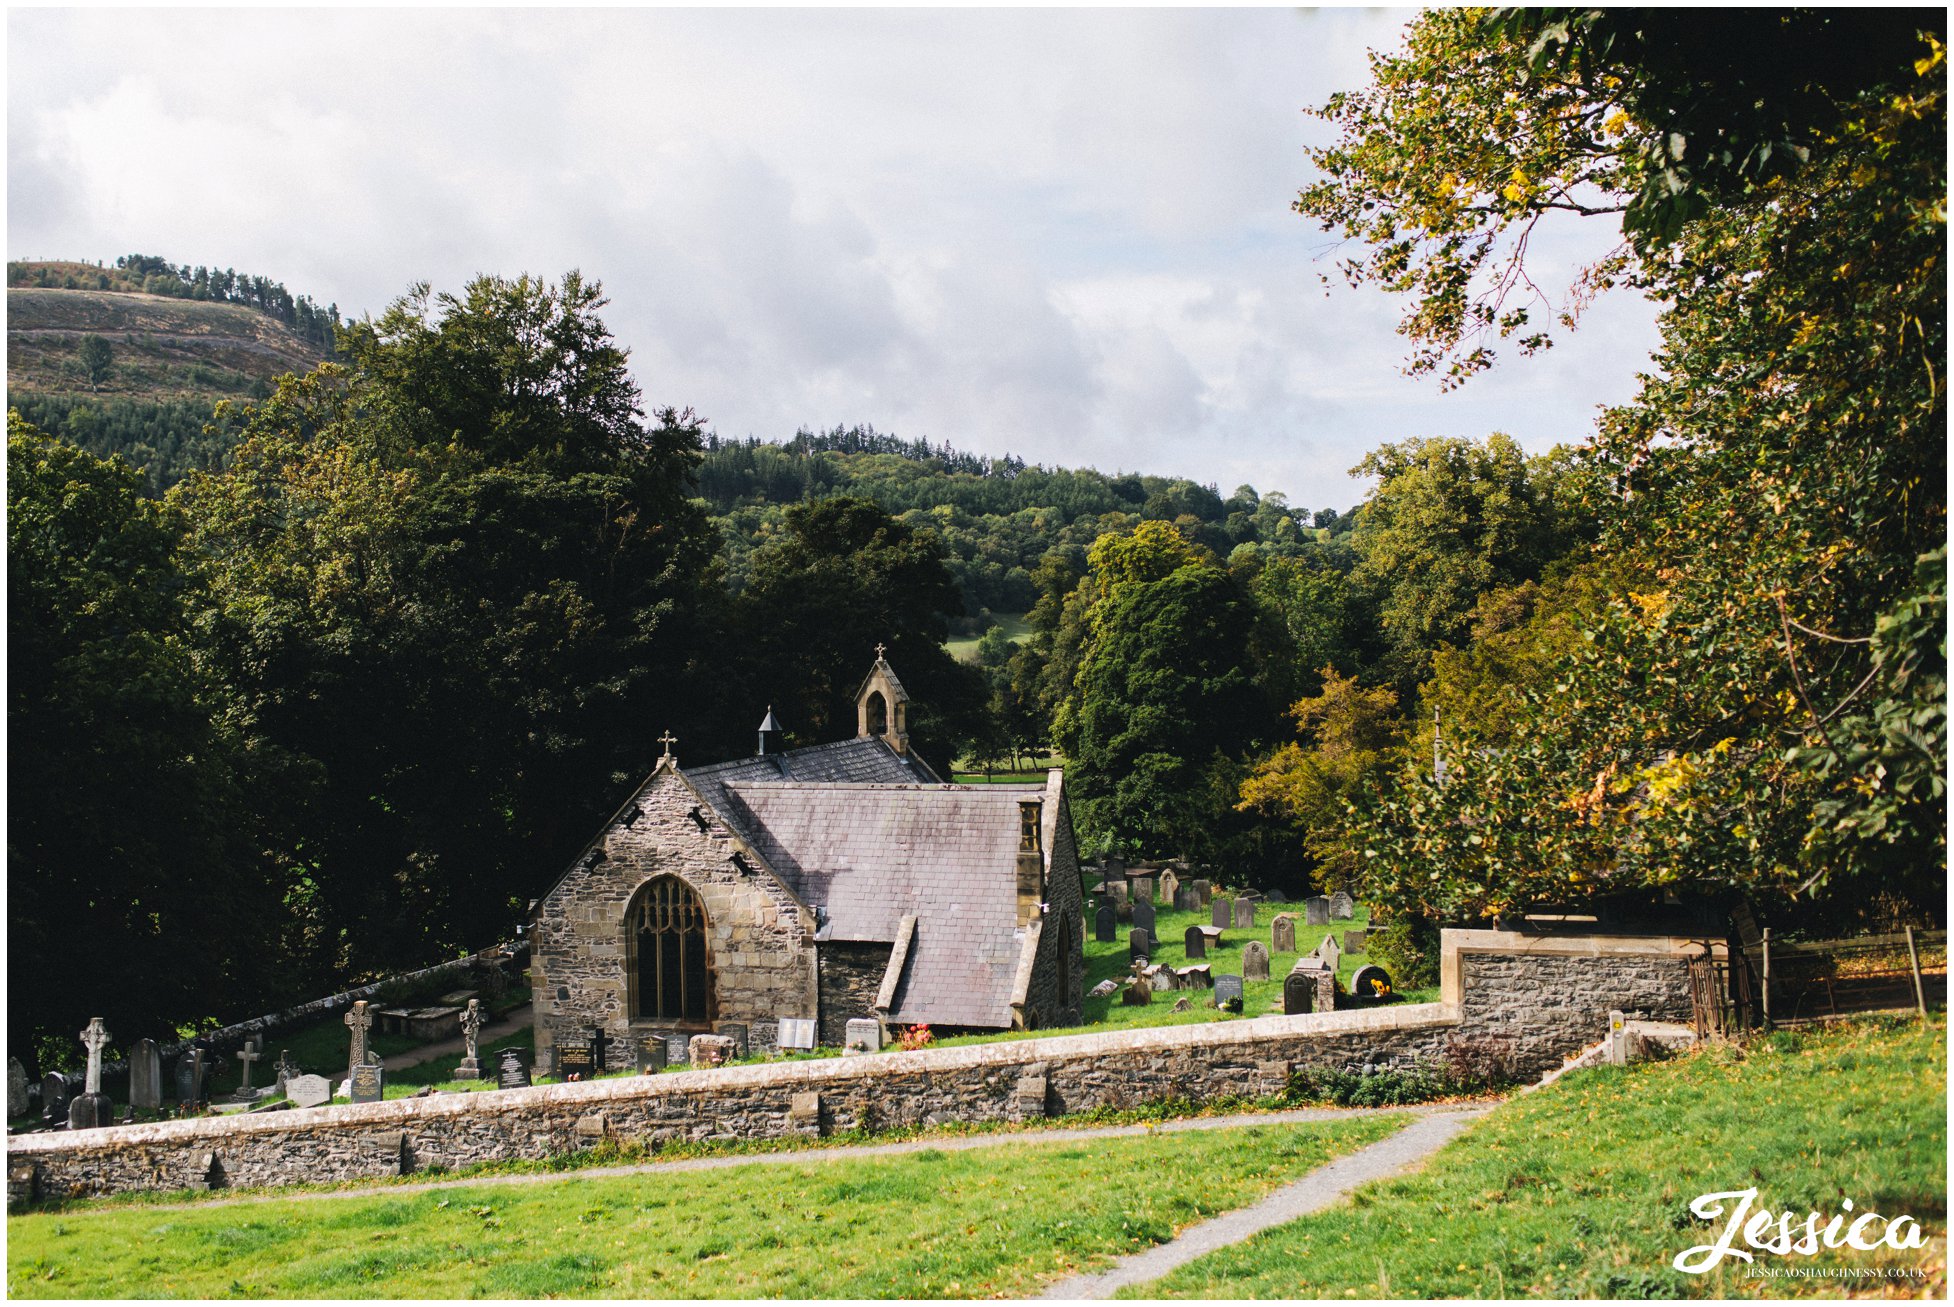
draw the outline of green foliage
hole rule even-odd
[[[1441,1067],[1420,1063],[1404,1067],[1390,1067],[1368,1073],[1350,1068],[1302,1067],[1290,1074],[1287,1093],[1293,1101],[1370,1108],[1412,1105],[1450,1096],[1460,1092]]]
[[[83,336],[77,347],[77,356],[91,385],[96,386],[108,377],[113,363],[113,349],[107,340],[91,333]]]
[[[1366,958],[1384,968],[1400,991],[1437,986],[1440,979],[1441,940],[1439,927],[1429,918],[1401,910],[1375,918],[1366,934],[1365,947]]]

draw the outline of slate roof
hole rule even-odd
[[[902,917],[913,914],[919,919],[891,1021],[996,1028],[1011,1025],[1010,997],[1025,936],[1017,924],[1016,871],[1020,800],[1045,795],[1044,786],[822,783],[721,775],[716,805],[805,902],[824,908],[828,939],[893,942]]]
[[[725,785],[732,782],[769,781],[940,784],[940,779],[921,759],[896,753],[890,746],[876,737],[858,737],[761,756],[755,756],[697,768],[683,767],[682,774],[715,809],[732,819],[725,802]]]

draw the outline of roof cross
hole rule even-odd
[[[659,737],[659,741],[664,747],[664,751],[660,758],[670,759],[671,755],[671,745],[677,742],[677,738],[667,729],[665,733]]]
[[[878,643],[875,648],[878,661],[882,661],[886,646],[882,643]]]

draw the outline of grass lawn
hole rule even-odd
[[[1761,1297],[1879,1295],[1946,1298],[1946,1020],[1925,1022],[1873,1018],[1835,1027],[1763,1037],[1741,1049],[1719,1046],[1673,1061],[1577,1072],[1546,1090],[1508,1102],[1411,1177],[1368,1186],[1347,1204],[1204,1257],[1129,1297],[1240,1298]],[[1826,1222],[1847,1209],[1915,1217],[1930,1238],[1924,1249],[1872,1253],[1824,1249],[1811,1256],[1760,1254],[1751,1265],[1730,1259],[1702,1277],[1672,1270],[1675,1255],[1717,1239],[1722,1227],[1691,1215],[1692,1198],[1753,1187],[1772,1213],[1791,1211],[1798,1230],[1813,1210]],[[1754,1269],[1925,1268],[1928,1279],[1746,1278]]]
[[[849,1298],[1022,1296],[1051,1280],[1163,1242],[1181,1228],[1245,1204],[1334,1157],[1380,1139],[1404,1123],[1395,1113],[1324,1123],[1261,1126],[1075,1143],[1014,1143],[958,1154],[931,1149],[888,1158],[608,1178],[586,1176],[555,1183],[341,1199],[299,1198],[228,1207],[65,1209],[8,1218],[8,1292],[12,1297],[800,1297]]]
[[[1003,629],[1005,637],[1014,644],[1022,642],[1029,634],[1031,629],[1024,614],[994,614],[997,626]],[[975,662],[981,636],[956,637],[946,642],[946,648],[958,661]]]

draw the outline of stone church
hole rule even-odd
[[[1076,851],[1060,770],[1043,785],[947,785],[909,748],[907,693],[880,651],[857,696],[858,733],[854,738],[785,751],[781,729],[769,709],[752,758],[682,769],[667,738],[656,768],[533,908],[531,931],[536,1046],[540,1066],[550,1066],[557,1043],[586,1042],[596,1028],[627,1050],[653,1034],[673,1039],[742,1026],[754,1051],[776,1049],[782,1019],[813,1020],[822,1045],[840,1046],[848,1020],[869,1017],[889,1028],[924,1024],[945,1033],[1077,1024],[1082,1009],[1084,911]]]

